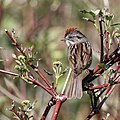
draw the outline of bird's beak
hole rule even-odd
[[[65,39],[61,39],[61,41],[65,41]]]
[[[63,41],[65,42],[67,40],[64,38],[60,40]]]

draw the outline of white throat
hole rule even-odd
[[[75,43],[74,42],[70,40],[66,40],[65,43],[66,41],[67,46],[74,45]]]

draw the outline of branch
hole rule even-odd
[[[100,30],[100,34],[101,46],[101,50],[100,59],[100,63],[102,63],[103,62],[104,50],[103,42],[104,38],[102,25],[102,18],[99,18],[99,24]]]
[[[29,76],[24,76],[25,79],[27,79],[27,81],[31,82],[36,85],[40,86],[42,88],[55,98],[55,96],[51,90],[51,89],[48,88],[42,84],[37,80],[33,78],[27,77]],[[3,70],[0,69],[0,72],[5,74],[10,75],[17,77],[18,77],[22,78],[19,76],[19,74],[7,71]]]
[[[91,69],[91,72],[84,78],[83,78],[82,82],[83,80],[83,86],[85,86],[85,83],[88,83],[94,80],[98,77],[106,70],[110,67],[115,63],[119,61],[120,61],[120,57],[118,56],[120,56],[120,52],[119,51],[120,47],[119,47],[114,50],[116,51],[114,51],[109,55],[108,59],[107,59],[103,62],[104,66],[102,67],[101,68],[99,63],[97,66],[96,65],[92,71]]]
[[[0,73],[2,73],[10,75],[17,77],[19,76],[19,74],[8,71],[0,69]]]
[[[56,103],[52,116],[51,120],[56,120],[60,109],[63,102],[65,102],[67,100],[66,96],[65,96],[61,94],[62,95],[60,95],[56,97]]]
[[[108,98],[116,86],[115,84],[111,86],[107,89],[105,96],[106,97]],[[114,75],[114,80],[112,80],[116,82],[120,81],[120,80],[117,80],[117,78],[120,79],[120,74],[117,76],[116,74],[119,70],[120,68],[119,63],[117,67],[116,65],[116,72]]]
[[[56,100],[52,97],[48,103],[48,104],[40,120],[45,120],[52,106],[56,104]]]
[[[108,57],[109,51],[109,47],[108,38],[109,32],[107,31],[105,31],[105,50],[106,54],[105,55],[105,59],[109,58]]]
[[[43,81],[47,84],[49,88],[53,93],[53,97],[54,97],[58,94],[57,93],[53,87],[46,78],[37,67],[32,64],[32,62],[28,61],[28,65],[30,65],[32,69],[33,68],[35,71]],[[25,56],[26,60],[27,58],[27,56],[21,48],[20,46],[12,36],[5,28],[6,35],[7,34],[13,43],[23,56]],[[42,87],[42,84],[41,85]],[[47,91],[48,93],[48,90]],[[49,91],[49,93],[50,93],[50,92]]]
[[[104,88],[109,86],[111,84],[107,83],[109,84],[104,84],[96,86],[95,86],[88,88],[89,90],[100,89]],[[120,84],[120,80],[117,81],[112,84],[112,85],[116,84]],[[120,76],[119,75],[119,77],[120,77]]]
[[[47,84],[48,88],[42,84],[37,80],[33,77],[23,76],[25,80],[26,78],[29,82],[33,82],[32,83],[41,87],[51,95],[52,95],[53,104],[51,106],[50,104],[47,106],[45,111],[41,119],[42,120],[44,120],[46,117],[51,107],[56,103],[56,105],[51,119],[54,120],[56,120],[61,106],[63,102],[65,102],[67,100],[66,96],[60,94],[59,96],[58,94],[53,87],[41,72],[38,68],[39,67],[34,66],[31,61],[28,61],[27,64],[31,66],[34,70],[45,83]],[[13,43],[23,56],[25,56],[25,59],[27,59],[27,56],[16,41],[12,36],[6,29],[5,31],[6,33],[9,37]]]
[[[114,83],[109,84],[111,83],[107,84],[104,84],[100,86],[96,86],[98,87],[94,86],[91,88],[88,89],[92,90],[94,97],[94,101],[93,101],[91,96],[90,99],[91,97],[92,109],[90,113],[85,120],[90,120],[94,115],[99,113],[101,109],[101,108],[105,102],[112,92],[116,86],[117,83],[120,83],[120,79],[118,78],[120,78],[120,74],[117,75],[118,71],[119,73],[119,67],[120,69],[119,62],[117,67],[116,65],[116,72],[114,73],[113,82]],[[103,89],[102,90],[100,94],[96,96],[94,91],[97,87],[97,89],[105,88]],[[97,105],[97,104],[99,100],[99,99],[105,90],[106,90],[106,92],[101,102]]]

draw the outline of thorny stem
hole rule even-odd
[[[38,70],[38,68],[31,63],[33,62],[28,61],[28,65],[30,65],[41,78],[48,86],[50,90],[54,93],[54,97],[53,95],[54,98],[56,94],[57,96],[57,93],[49,82],[46,78],[41,72],[42,71]],[[16,41],[8,31],[8,30],[5,29],[6,34],[7,34],[12,41],[13,43],[16,47],[21,53],[24,57],[25,56],[26,59],[27,57],[27,56],[24,52]]]

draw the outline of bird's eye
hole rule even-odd
[[[69,38],[74,38],[71,36],[69,36]]]
[[[79,39],[84,38],[81,36],[75,36]]]

